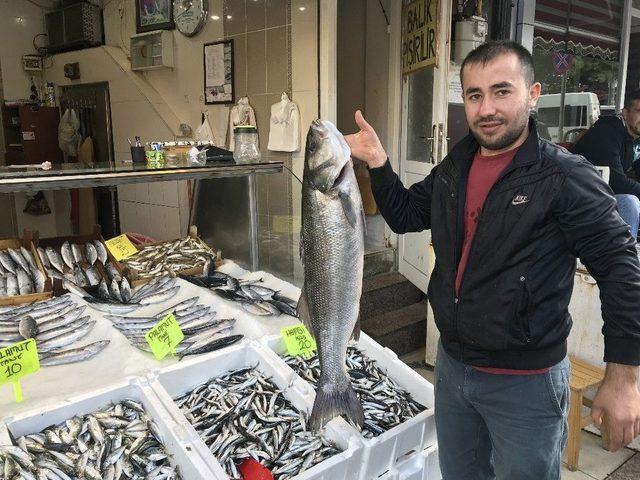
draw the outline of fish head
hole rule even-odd
[[[314,188],[326,194],[340,183],[346,166],[350,163],[351,151],[343,136],[332,122],[318,119],[313,121],[308,132],[305,151],[304,180]]]

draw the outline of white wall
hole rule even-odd
[[[30,75],[26,74],[22,67],[22,55],[37,53],[33,46],[33,40],[36,35],[44,32],[44,10],[25,0],[0,0],[0,63],[2,71],[4,98],[9,100],[24,98],[28,98],[30,91]],[[38,40],[39,46],[43,44],[41,36]]]

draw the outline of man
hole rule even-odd
[[[575,153],[582,155],[594,165],[609,167],[609,184],[616,197],[620,214],[629,225],[633,236],[637,236],[640,220],[640,182],[626,176],[634,167],[637,178],[640,178],[640,144],[640,88],[626,95],[624,106],[620,116],[601,116],[596,122],[576,143],[571,150]]]
[[[604,413],[611,428],[612,447],[618,449],[640,433],[640,393],[637,386],[640,357],[640,271],[634,240],[615,209],[615,199],[591,164],[540,138],[527,112],[535,106],[541,87],[535,80],[530,52],[514,42],[490,42],[471,52],[460,67],[466,116],[471,131],[424,180],[406,189],[392,170],[386,154],[373,128],[356,112],[360,132],[346,137],[354,157],[365,161],[370,169],[375,198],[387,223],[397,234],[430,229],[437,260],[427,292],[441,336],[435,374],[435,410],[441,468],[445,480],[478,479],[560,479],[562,449],[565,443],[569,372],[566,341],[572,324],[568,309],[578,254],[600,286],[604,324],[606,377],[594,400],[592,415],[599,426]]]

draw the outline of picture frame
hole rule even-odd
[[[22,56],[23,69],[26,71],[43,71],[43,58],[39,55],[28,54]]]
[[[170,30],[175,28],[173,16],[173,0],[135,0],[136,20],[136,33],[142,33],[157,30]]]
[[[234,44],[233,39],[203,44],[204,89],[204,94],[205,104],[235,104],[234,74]]]

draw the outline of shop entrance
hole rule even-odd
[[[447,152],[447,104],[449,60],[449,45],[451,18],[451,2],[439,1],[435,35],[437,41],[435,46],[436,66],[428,66],[404,75],[402,82],[402,97],[400,174],[403,184],[407,187],[424,179],[436,164],[443,160]],[[399,236],[398,244],[399,252],[399,271],[420,289],[426,292],[433,259],[430,230],[418,233],[412,233]],[[403,41],[408,42],[405,35]]]

